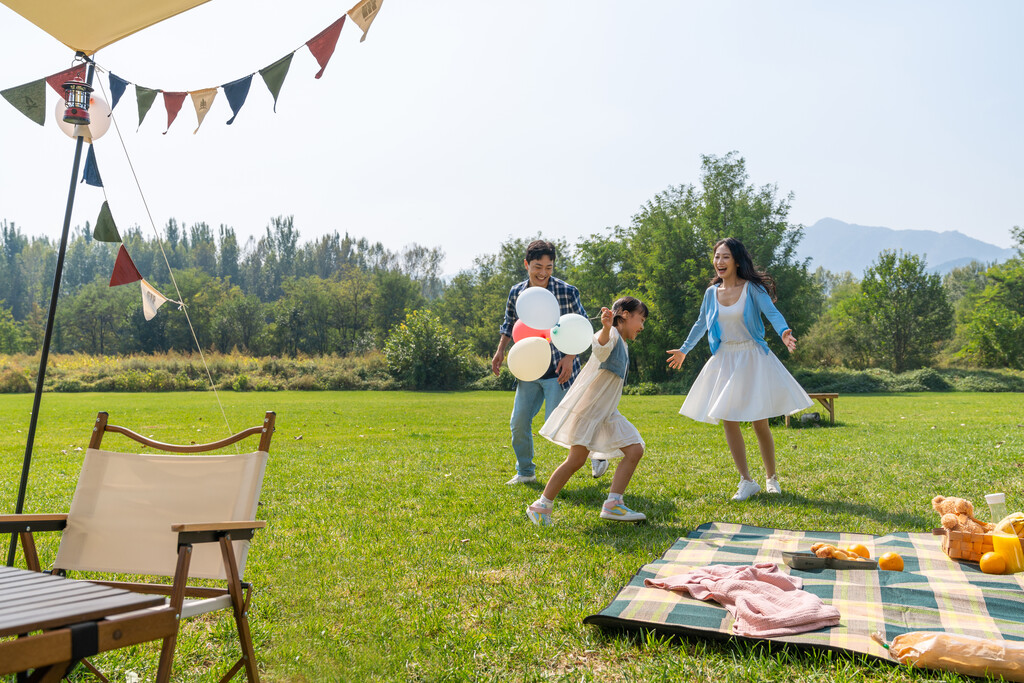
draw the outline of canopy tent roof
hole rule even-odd
[[[209,1],[201,0],[0,0],[4,4],[73,50],[90,54],[125,37],[166,19]]]

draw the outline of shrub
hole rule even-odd
[[[407,315],[404,321],[393,329],[385,344],[384,353],[389,373],[404,386],[414,389],[455,389],[463,387],[472,373],[473,359],[467,346],[456,341],[452,332],[441,323],[440,319],[428,310],[418,310]]]
[[[252,383],[247,375],[243,374],[237,376],[230,386],[235,391],[248,391],[253,389]]]
[[[33,387],[25,375],[16,370],[8,370],[0,374],[0,393],[29,393],[33,391]]]
[[[639,383],[625,386],[623,390],[623,394],[628,395],[644,396],[645,395],[657,395],[661,393],[659,386],[657,384],[650,382],[641,382]]]
[[[507,367],[502,367],[498,376],[495,376],[490,370],[490,364],[488,360],[486,373],[471,383],[468,387],[474,390],[490,390],[511,391],[515,389],[517,380]]]

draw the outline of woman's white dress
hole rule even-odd
[[[721,420],[736,421],[753,421],[776,416],[792,414],[811,406],[813,402],[804,390],[773,353],[766,353],[750,334],[742,318],[750,283],[746,283],[737,302],[729,307],[719,303],[718,322],[721,332],[721,343],[717,352],[709,359],[692,385],[679,412],[695,420],[715,424]]]
[[[557,444],[566,447],[581,445],[589,449],[591,459],[609,459],[623,456],[622,447],[644,443],[638,431],[617,409],[625,379],[614,372],[600,367],[601,363],[608,359],[616,344],[625,344],[617,330],[612,327],[607,344],[599,345],[597,333],[592,342],[592,356],[561,401],[541,428],[540,435]]]

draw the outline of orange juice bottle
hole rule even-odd
[[[994,551],[1001,556],[1006,561],[1007,567],[1006,573],[1010,574],[1024,571],[1024,549],[1021,544],[1021,539],[1015,535],[1008,534],[1004,532],[997,531],[993,533],[993,541]]]
[[[1006,573],[1014,573],[1024,571],[1024,549],[1021,545],[1021,540],[1016,535],[998,531],[993,531],[993,550],[1004,559],[1007,565]],[[1004,493],[993,493],[985,496],[991,512],[993,522],[997,523],[1006,517],[1007,511]]]

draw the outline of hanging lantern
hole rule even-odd
[[[89,111],[90,93],[95,89],[78,78],[64,83],[63,87],[65,91],[65,109],[63,121],[74,125],[89,125],[90,121]]]

